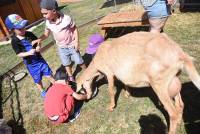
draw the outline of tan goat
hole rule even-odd
[[[181,122],[183,111],[184,104],[181,98],[180,92],[181,88],[181,83],[177,75],[182,69],[184,66],[193,83],[200,89],[200,77],[193,64],[192,58],[185,53],[183,51],[178,44],[173,41],[165,34],[154,34],[147,32],[134,32],[118,38],[111,41],[106,41],[99,47],[97,52],[93,60],[87,69],[82,74],[77,81],[77,89],[79,90],[82,85],[88,89],[85,89],[89,91],[91,90],[90,86],[94,77],[102,73],[106,75],[108,82],[109,93],[111,98],[111,101],[109,107],[109,111],[112,111],[115,106],[115,101],[114,78],[115,78],[121,81],[126,85],[132,87],[140,87],[151,86],[154,91],[164,106],[169,115],[170,119],[169,133],[174,134],[176,131],[177,125]]]

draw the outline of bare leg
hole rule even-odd
[[[160,33],[164,27],[165,24],[168,18],[167,16],[166,18],[158,19],[149,19],[150,27],[151,27],[150,32],[155,33]]]
[[[43,90],[43,85],[41,81],[38,83],[36,83],[37,88],[40,90],[41,93]]]
[[[46,76],[53,85],[55,82],[54,78],[52,77],[54,76]]]
[[[67,72],[69,76],[70,76],[74,75],[72,73],[72,69],[71,65],[69,65],[65,67]]]

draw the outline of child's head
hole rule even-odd
[[[41,12],[43,15],[43,17],[50,21],[51,21],[57,17],[58,4],[57,1],[53,0],[41,0],[40,4]]]
[[[10,14],[10,16],[9,14],[5,20],[6,27],[10,30],[12,30],[16,33],[15,34],[23,36],[24,35],[26,30],[25,28],[26,24],[27,26],[28,20],[24,20],[22,17],[17,14]]]
[[[88,47],[86,49],[86,53],[91,54],[95,54],[100,44],[104,41],[104,37],[101,35],[97,33],[92,35],[89,37],[88,43]]]
[[[57,80],[63,80],[68,81],[68,77],[65,67],[61,65],[56,71],[55,76],[54,74],[54,78],[57,82]]]

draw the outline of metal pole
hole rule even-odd
[[[117,12],[117,5],[116,0],[114,0],[114,12]]]

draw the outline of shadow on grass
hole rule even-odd
[[[139,123],[141,127],[141,129],[140,134],[167,134],[167,130],[166,126],[163,122],[160,117],[154,114],[150,114],[148,115],[144,115],[140,116]]]
[[[0,109],[1,107],[0,115],[2,119],[3,117],[3,111],[2,104],[6,103],[9,99],[10,104],[10,108],[12,113],[12,119],[8,121],[7,120],[7,124],[12,128],[12,133],[15,134],[25,134],[26,132],[26,131],[23,126],[23,117],[21,113],[20,103],[19,99],[19,95],[17,87],[17,83],[13,81],[11,77],[8,74],[8,78],[7,76],[6,79],[2,77],[0,82],[0,91],[1,95],[0,100],[1,102],[0,107],[1,105]],[[3,84],[2,84],[4,80],[8,80],[6,81],[9,82],[4,84],[8,84],[9,95],[6,98],[4,95],[5,99],[3,100],[2,96]]]
[[[181,93],[183,101],[185,105],[184,111],[183,114],[183,119],[185,126],[185,127],[187,134],[199,134],[200,132],[200,93],[196,87],[191,83],[193,82],[188,82],[183,84],[182,92]]]
[[[102,6],[100,9],[107,8],[115,5],[114,0],[107,0]],[[133,2],[133,0],[116,0],[116,3],[117,5],[127,3]]]
[[[190,83],[186,83],[182,84],[182,89],[181,93],[183,101],[185,105],[183,115],[183,120],[187,134],[196,134],[200,132],[200,93],[196,87],[194,86],[192,82],[188,82]],[[159,100],[156,95],[150,87],[146,87],[148,88],[131,88],[130,92],[131,96],[136,97],[149,97],[157,108],[163,113],[168,124],[169,124],[169,118],[168,114],[163,107],[163,106]],[[150,115],[143,117],[140,118],[146,118],[146,120],[149,120],[150,117],[152,121],[154,119],[151,118],[155,118],[155,121],[158,120],[157,117]],[[155,126],[155,123],[158,125],[159,123],[146,121],[146,125],[147,127],[151,122],[153,126]],[[144,124],[140,124],[141,126],[141,130],[145,126]],[[146,131],[146,130],[144,131],[145,133]],[[163,126],[162,124],[161,126]],[[149,129],[148,127],[147,129]],[[144,134],[143,132],[142,134]]]
[[[111,38],[116,38],[120,37],[129,33],[136,32],[145,31],[149,31],[149,26],[137,26],[135,27],[117,27],[109,28],[106,35],[106,39]]]
[[[180,11],[183,12],[200,12],[200,1],[198,0],[179,0],[180,2]]]

